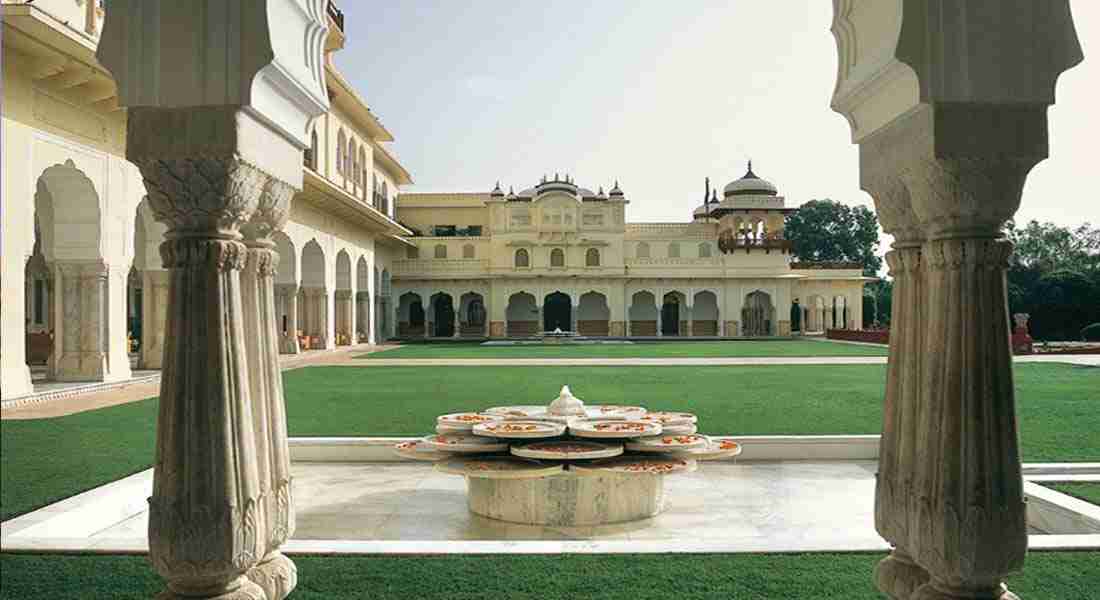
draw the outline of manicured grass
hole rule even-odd
[[[883,554],[681,555],[512,555],[407,557],[387,556],[294,556],[300,579],[293,600],[370,598],[374,600],[409,600],[439,598],[469,600],[486,598],[546,600],[585,599],[610,600],[688,600],[699,599],[756,600],[786,598],[812,598],[878,600],[883,597],[873,588],[873,567]],[[164,587],[142,556],[51,555],[4,555],[0,555],[0,600],[38,598],[57,600],[82,600],[93,596],[99,600],[133,600],[151,598]],[[1010,589],[1027,600],[1061,600],[1092,597],[1100,572],[1100,552],[1031,552],[1022,571],[1007,578]]]
[[[810,365],[804,366],[670,367],[313,367],[284,372],[290,435],[299,436],[415,435],[430,432],[438,414],[506,404],[548,404],[565,382],[586,402],[642,404],[652,409],[688,410],[699,414],[701,430],[706,433],[763,434],[855,434],[880,432],[884,365]],[[152,399],[60,418],[0,422],[0,517],[5,520],[148,467],[153,459],[156,401]],[[1039,363],[1015,366],[1023,458],[1028,461],[1100,461],[1100,396],[1100,369]]]
[[[1063,493],[1091,503],[1100,506],[1100,483],[1059,483],[1057,484],[1051,484],[1047,486]]]
[[[147,468],[152,464],[157,406],[156,398],[63,417],[31,420],[0,420],[0,520],[7,519]]]
[[[686,410],[697,413],[703,433],[764,434],[860,434],[880,432],[885,365],[768,366],[692,367],[403,367],[382,368],[318,367],[286,373],[290,435],[412,435],[430,432],[438,414],[509,404],[544,404],[555,398],[562,384],[569,384],[576,394],[590,404],[641,404],[651,409]],[[1100,460],[1100,394],[1100,369],[1060,364],[1016,364],[1017,407],[1025,461],[1071,461]]]
[[[355,358],[391,359],[434,358],[651,358],[756,357],[780,356],[786,357],[837,356],[887,356],[886,347],[868,346],[830,342],[771,340],[755,341],[661,342],[638,342],[626,344],[488,346],[477,343],[431,343],[409,344],[389,350],[360,355]]]

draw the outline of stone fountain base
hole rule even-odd
[[[633,474],[606,473],[597,475],[565,471],[555,475],[518,479],[501,479],[467,476],[468,506],[473,513],[493,519],[524,524],[560,526],[581,526],[610,524],[652,518],[665,509],[664,475],[643,473]]]

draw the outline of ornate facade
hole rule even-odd
[[[569,176],[554,175],[523,191],[505,193],[499,185],[487,194],[400,194],[397,219],[416,232],[403,258],[393,261],[396,335],[400,337],[518,337],[558,329],[588,336],[789,336],[792,332],[833,328],[861,329],[863,275],[859,264],[823,265],[792,262],[790,242],[783,237],[784,216],[798,209],[788,208],[774,185],[754,175],[750,167],[748,173],[724,187],[722,199],[709,194],[687,223],[628,223],[625,218],[628,199],[617,183],[607,192],[579,187]]]
[[[4,400],[28,395],[34,380],[119,381],[130,378],[134,369],[160,369],[163,363],[169,272],[162,263],[161,246],[168,228],[147,192],[148,177],[126,155],[128,147],[141,141],[126,138],[130,112],[120,106],[121,89],[96,56],[106,13],[93,0],[39,0],[32,4],[3,2],[3,287],[5,299],[24,297],[24,302],[4,302],[3,331],[24,333],[3,336],[1,383]],[[322,42],[325,59],[312,74],[331,100],[325,113],[291,126],[304,128],[305,150],[278,157],[283,163],[271,164],[273,152],[255,159],[265,172],[296,168],[300,175],[284,226],[270,233],[269,242],[277,253],[274,294],[280,349],[284,353],[380,340],[391,327],[386,318],[393,310],[389,295],[391,255],[404,256],[405,237],[412,233],[394,220],[396,192],[412,178],[385,145],[394,138],[330,61],[333,53],[343,48],[342,15],[331,4],[321,3],[331,26]]]

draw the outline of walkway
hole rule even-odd
[[[137,401],[157,396],[160,388],[160,371],[137,371],[133,379],[117,382],[51,383],[33,395],[4,401],[0,414],[1,419],[27,419],[55,417]],[[280,363],[283,370],[288,370],[321,364],[342,364],[351,356],[375,351],[383,347],[364,345],[356,345],[329,350],[307,351],[297,355],[280,355]]]
[[[882,365],[887,363],[887,357],[883,356],[782,357],[747,357],[651,358],[518,358],[512,359],[490,358],[437,359],[433,358],[417,359],[390,359],[376,358],[360,360],[345,356],[332,356],[330,360],[320,360],[315,365],[361,366],[373,367],[414,366],[736,366],[771,365]],[[1100,367],[1100,355],[1029,355],[1014,357],[1015,363],[1051,362]]]

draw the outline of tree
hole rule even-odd
[[[1015,243],[1015,251],[1010,260],[1007,276],[1009,305],[1012,313],[1023,312],[1031,315],[1030,328],[1032,336],[1041,340],[1064,340],[1077,339],[1085,326],[1100,321],[1100,230],[1086,223],[1075,228],[1062,227],[1051,223],[1040,223],[1033,220],[1021,229],[1011,222],[1006,225],[1005,235]]]
[[[877,254],[879,243],[879,230],[877,218],[874,212],[863,206],[852,207],[829,199],[810,201],[800,207],[798,211],[787,216],[785,224],[785,237],[793,243],[793,254],[798,260],[810,262],[853,262],[861,264],[865,275],[876,276],[883,262]]]

